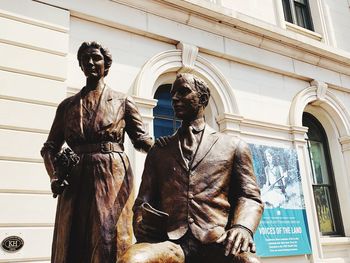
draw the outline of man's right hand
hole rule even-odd
[[[157,137],[155,144],[156,145],[162,148],[163,147],[165,147],[169,143],[171,136],[163,136],[158,138]]]
[[[255,253],[256,251],[256,247],[253,239],[251,235],[247,230],[240,228],[231,228],[231,229],[225,232],[216,242],[217,243],[221,243],[224,245],[225,249],[225,256],[229,256],[230,255],[235,256],[239,254],[244,252],[248,252]]]

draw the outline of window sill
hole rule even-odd
[[[322,246],[326,246],[343,245],[350,245],[350,237],[321,237],[320,240]]]
[[[294,31],[292,32],[298,33],[316,40],[321,41],[323,37],[322,36],[321,34],[317,33],[299,26],[286,21],[285,20],[287,30]]]

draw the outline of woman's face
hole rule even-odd
[[[87,78],[94,78],[99,79],[103,77],[104,77],[104,73],[105,69],[104,64],[104,58],[99,49],[95,48],[89,48],[84,51],[80,62],[82,70]]]

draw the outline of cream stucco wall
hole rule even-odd
[[[324,5],[326,13],[330,22],[331,28],[333,32],[335,40],[335,45],[339,48],[345,50],[350,51],[350,9],[349,2],[344,0],[335,0],[337,1],[329,0],[324,0]]]
[[[67,66],[66,55],[68,51],[69,12],[64,10],[30,1],[22,1],[19,5],[7,0],[0,2],[0,55],[1,59],[0,68],[1,85],[0,90],[0,136],[1,140],[0,155],[0,239],[2,240],[7,236],[16,235],[21,236],[25,243],[23,249],[17,253],[10,253],[0,250],[0,262],[5,262],[34,260],[39,261],[48,259],[51,243],[56,200],[52,199],[49,189],[48,180],[39,153],[42,143],[46,136],[57,105],[65,96],[67,90],[65,85]]]

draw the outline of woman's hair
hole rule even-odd
[[[79,66],[81,67],[81,59],[84,53],[87,49],[92,48],[99,49],[104,58],[104,65],[105,69],[104,72],[104,76],[107,76],[108,73],[112,63],[112,56],[108,49],[105,48],[100,44],[94,41],[90,42],[83,42],[80,47],[77,54],[77,58],[79,62]]]

